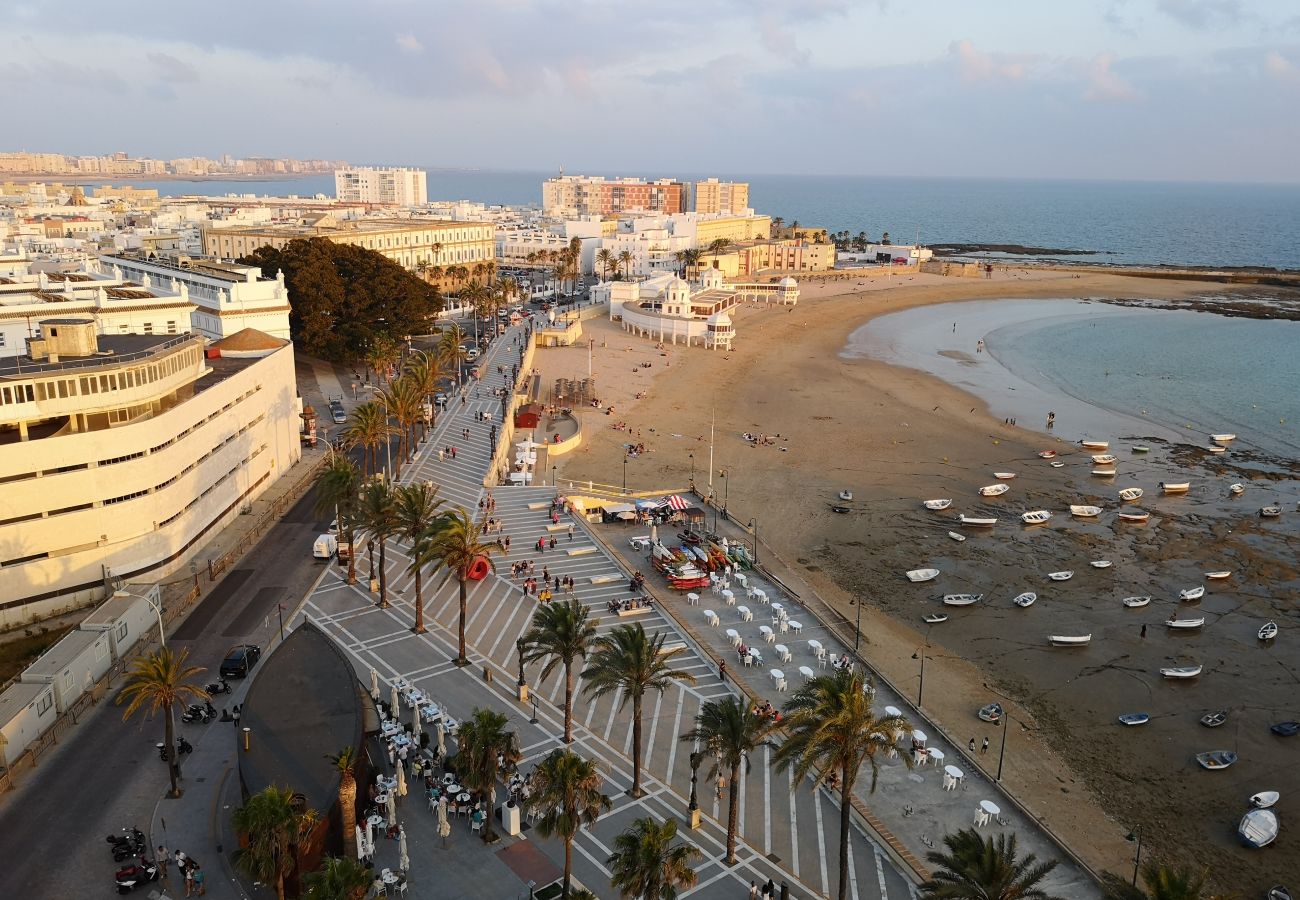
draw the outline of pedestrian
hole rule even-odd
[[[198,896],[203,896],[205,893],[205,877],[200,865],[195,863],[191,871],[193,884]]]
[[[194,877],[192,865],[187,865],[184,870],[185,893],[185,897],[190,897],[194,889]]]
[[[237,704],[233,707],[232,714],[232,719],[235,726],[238,727],[241,715],[242,715],[242,704]]]
[[[763,889],[764,895],[771,898],[775,898],[776,894],[776,887],[773,880],[769,877],[767,882]]]
[[[724,683],[726,680],[727,665],[725,659],[719,660],[719,677]]]
[[[549,544],[551,550],[555,550],[558,545],[557,540],[553,535],[550,539]]]
[[[1142,624],[1140,632],[1140,637],[1145,639],[1147,632],[1147,624]]]
[[[986,735],[983,739],[980,750],[981,755],[986,755],[989,747],[989,739]]]
[[[748,896],[749,900],[758,900],[759,896],[759,889],[755,881],[751,880]]]
[[[506,554],[510,553],[511,543],[511,539],[509,535],[504,536],[504,546]]]
[[[159,844],[157,848],[156,859],[161,871],[161,875],[165,880],[168,876],[168,870],[170,859],[168,852],[164,845]]]
[[[974,737],[971,737],[968,744],[968,750],[972,753],[974,753],[976,748],[976,742]]]
[[[571,523],[568,527],[568,538],[571,543],[574,537],[574,527]]]

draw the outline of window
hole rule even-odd
[[[0,332],[0,348],[6,347],[6,336],[4,332]]]
[[[143,325],[143,334],[153,334],[153,323],[149,322],[145,322]]]
[[[120,642],[126,639],[128,632],[128,624],[125,622],[121,622],[116,629],[116,640]]]
[[[170,334],[177,334],[177,323],[173,320],[169,320],[167,324],[167,332]]]
[[[49,711],[54,704],[52,691],[41,696],[36,702],[36,713],[38,717]]]

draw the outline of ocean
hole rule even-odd
[[[1069,261],[1121,265],[1255,266],[1300,269],[1300,185],[1272,185],[849,176],[752,175],[714,172],[717,177],[751,182],[750,203],[760,212],[833,231],[865,232],[875,240],[887,231],[894,242],[951,243],[1017,244],[1036,247],[1093,251],[1085,255],[1060,257]],[[540,182],[553,173],[428,169],[430,198],[516,205],[540,203]],[[333,195],[333,176],[258,181],[143,181],[130,184],[156,188],[167,197],[186,194]],[[677,172],[674,177],[692,179],[706,176]]]

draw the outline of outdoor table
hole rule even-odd
[[[764,590],[755,587],[753,592],[756,599],[765,604],[768,602],[766,594]]]
[[[701,596],[697,593],[691,592],[686,595],[689,605],[698,605]]]
[[[928,736],[923,731],[917,730],[913,730],[911,737],[914,740],[924,745],[928,740]]]
[[[709,624],[715,627],[718,627],[720,623],[719,617],[715,611],[711,609],[707,609],[703,611],[703,613],[706,620]]]
[[[447,793],[451,795],[458,795],[463,791],[463,787],[455,782],[451,782],[447,788]]]
[[[961,780],[964,776],[964,772],[956,766],[952,765],[947,765],[944,770],[946,774],[956,780]]]
[[[825,651],[821,643],[816,640],[809,640],[808,645],[810,650],[816,658],[820,659],[824,657]],[[887,707],[886,712],[891,708]]]
[[[734,577],[739,584],[743,587],[748,587],[747,576],[743,573],[736,573]]]
[[[411,687],[410,683],[403,678],[398,677],[391,683],[400,693],[406,691]]]
[[[775,643],[775,634],[770,626],[763,625],[759,627],[760,633],[764,640],[770,643]]]
[[[734,592],[728,589],[723,589],[721,594],[728,606],[734,606],[736,602]]]
[[[390,869],[384,869],[381,873],[381,877],[385,885],[392,885],[397,884],[399,880],[399,876]]]
[[[393,741],[396,747],[405,747],[411,745],[411,739],[407,734],[404,733],[393,736]]]
[[[442,780],[444,785],[448,785],[449,786],[455,783],[455,775],[451,773],[444,773]]]
[[[994,803],[988,800],[980,801],[980,808],[991,816],[996,816],[1000,814],[1000,808]]]
[[[889,705],[884,708],[884,711],[887,716],[901,716],[902,714],[900,710],[896,706]]]
[[[467,792],[458,793],[456,798],[458,802],[463,804],[471,801],[471,795]]]
[[[757,649],[751,648],[748,654],[749,664],[753,664],[762,665],[762,658],[761,654]]]
[[[728,628],[724,633],[733,647],[738,647],[740,642],[740,636],[737,630]]]
[[[742,621],[748,622],[752,622],[753,618],[753,614],[747,606],[737,606],[737,611],[740,616]]]
[[[389,798],[389,793],[379,793],[375,798],[375,803],[382,806],[386,804]]]
[[[927,748],[927,758],[937,764],[942,763],[946,755],[943,751],[937,748]]]
[[[781,603],[774,602],[770,604],[770,608],[779,615],[783,612],[784,608]]]
[[[785,676],[783,671],[778,669],[771,669],[770,674],[778,691],[785,690],[786,681]]]
[[[401,725],[394,721],[385,724],[382,730],[382,733],[385,738],[391,737],[396,734],[400,733],[402,729]]]
[[[783,662],[792,662],[792,655],[786,645],[782,644],[776,644],[774,648],[777,655]]]
[[[799,669],[800,674],[805,678],[805,680],[813,678],[815,674],[811,668],[807,666],[800,666]]]
[[[375,783],[386,792],[390,790],[396,786],[396,777],[386,777],[380,774]]]
[[[384,817],[377,815],[372,815],[366,820],[368,825],[375,828],[379,828],[383,827],[385,821]]]
[[[797,634],[801,633],[803,625],[799,622],[794,620],[789,620],[782,623],[783,630],[787,624],[790,630]]]

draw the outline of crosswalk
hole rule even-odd
[[[691,746],[677,738],[691,728],[702,704],[733,694],[709,656],[657,606],[624,618],[609,613],[607,603],[630,596],[626,574],[582,524],[550,531],[552,487],[501,487],[490,488],[502,534],[511,536],[511,553],[496,558],[497,571],[470,587],[466,636],[472,666],[494,670],[502,683],[511,684],[519,672],[516,643],[529,628],[537,603],[509,573],[512,561],[533,560],[535,577],[574,579],[572,596],[589,609],[601,635],[629,621],[639,621],[648,633],[683,643],[688,649],[674,658],[675,667],[693,675],[694,684],[674,684],[666,692],[647,696],[644,709],[643,798],[620,797],[614,811],[581,835],[575,848],[601,871],[612,839],[635,815],[681,817],[691,785]],[[799,896],[832,892],[838,861],[839,808],[836,797],[811,783],[795,784],[792,774],[774,769],[772,747],[763,747],[741,777],[739,865],[733,869],[720,864],[728,793],[706,779],[708,764],[699,771],[698,796],[710,826],[692,834],[705,852],[698,885],[682,895],[736,896],[735,882],[746,886],[751,878],[788,880]],[[401,657],[401,664],[387,669],[417,684],[434,684],[454,669],[446,653],[425,652],[424,647],[454,647],[459,607],[457,582],[442,570],[425,573],[426,636],[411,634],[413,582],[407,550],[395,541],[387,548],[390,610],[378,610],[362,588],[347,585],[332,571],[309,599],[309,611],[368,669],[373,661]],[[500,425],[501,404],[491,393],[507,381],[496,367],[518,361],[518,328],[497,339],[481,368],[484,374],[463,398],[453,400],[401,481],[433,481],[444,501],[476,512],[489,491],[483,482],[492,457],[486,412]],[[631,711],[618,693],[594,700],[584,695],[580,676],[575,682],[574,726],[577,751],[601,761],[611,785],[610,796],[631,786]],[[913,897],[914,887],[866,833],[855,827],[851,833],[850,895],[856,899]],[[560,667],[548,679],[532,685],[545,738],[526,750],[526,767],[555,748],[562,733],[563,671]],[[536,552],[537,538],[556,538],[556,547]]]

